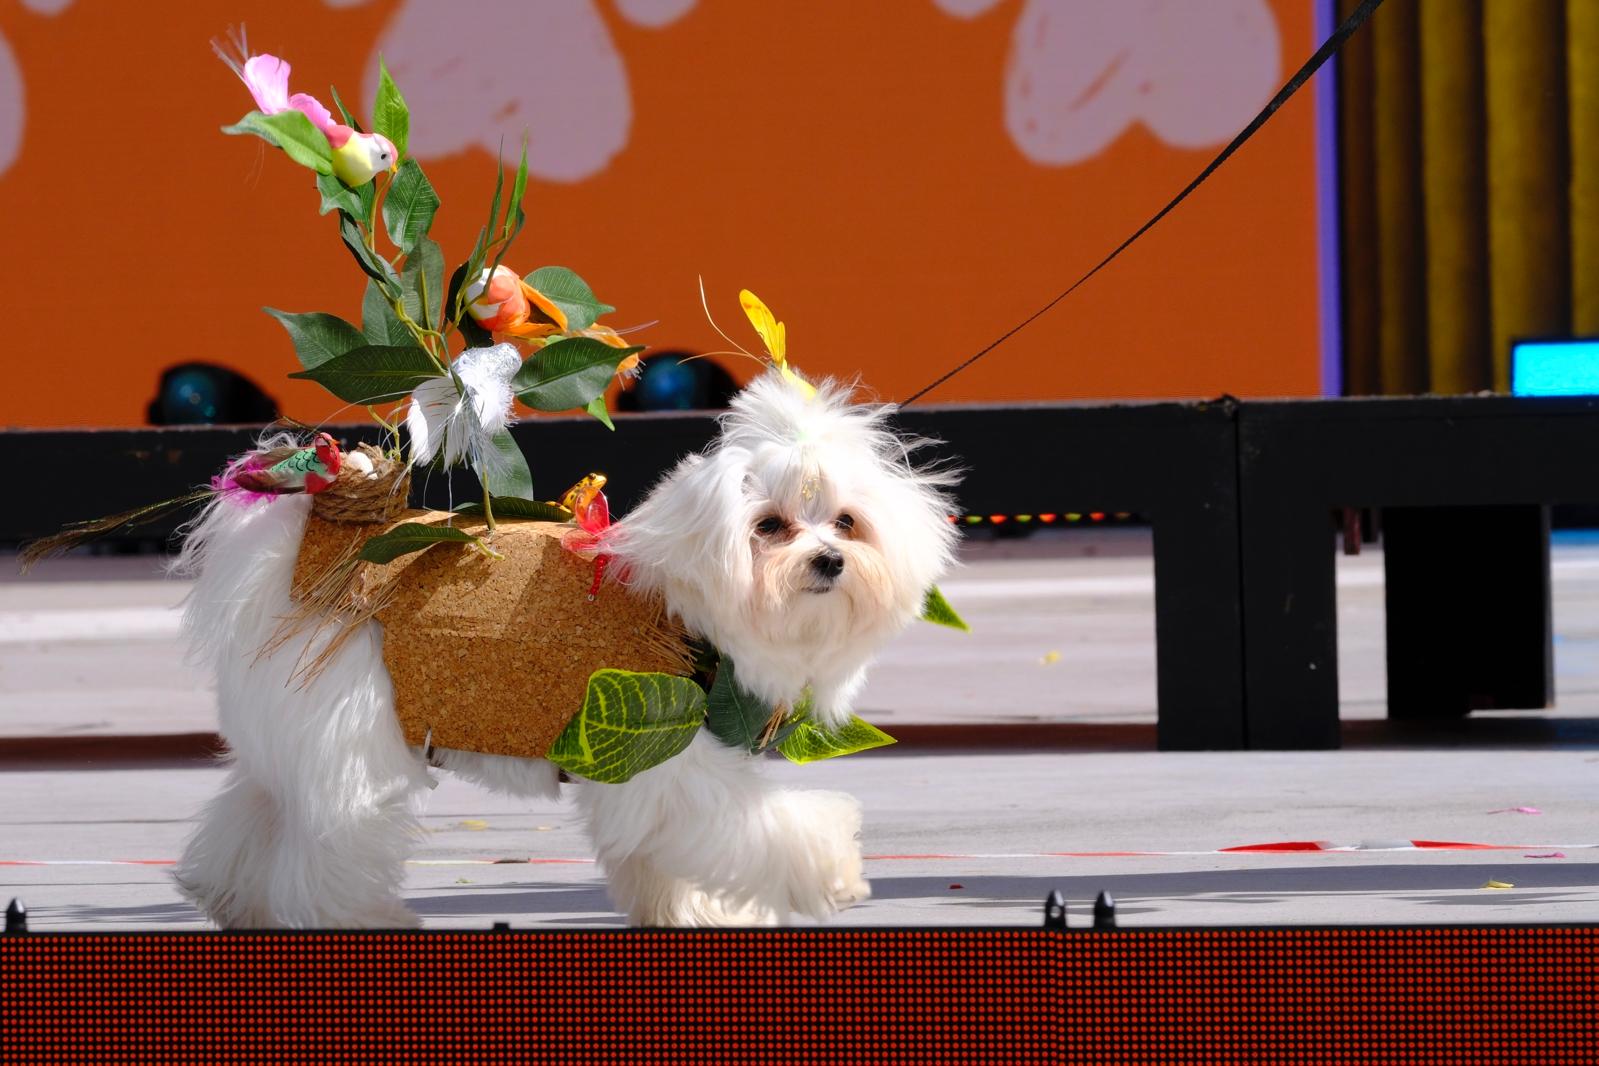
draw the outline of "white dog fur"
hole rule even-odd
[[[845,722],[875,651],[918,616],[924,593],[951,563],[955,537],[944,492],[953,475],[913,467],[908,448],[884,423],[890,408],[849,404],[846,390],[828,384],[812,399],[774,372],[761,377],[735,399],[711,448],[681,463],[604,538],[615,575],[643,590],[658,591],[686,626],[733,658],[740,684],[769,702],[794,704],[809,687],[819,720]],[[219,499],[195,522],[177,566],[196,578],[183,618],[193,657],[217,676],[221,730],[231,752],[229,778],[208,806],[174,873],[181,891],[221,927],[405,927],[419,924],[400,896],[406,858],[416,842],[416,808],[431,779],[420,751],[407,745],[394,715],[379,623],[367,622],[306,688],[290,682],[307,640],[259,655],[290,606],[290,581],[311,501],[301,495],[247,505]],[[761,762],[702,731],[685,752],[619,786],[578,781],[575,790],[614,903],[634,925],[684,926],[780,923],[795,913],[820,918],[870,895],[862,873],[858,801],[844,793],[779,789],[762,773]],[[516,796],[554,798],[558,771],[548,762],[434,749],[446,770]]]

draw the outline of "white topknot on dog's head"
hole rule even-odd
[[[814,690],[820,715],[836,718],[829,694],[838,691],[846,704],[866,664],[884,641],[917,618],[927,589],[951,566],[957,534],[948,519],[953,472],[914,466],[910,454],[921,442],[898,437],[887,423],[892,406],[849,403],[849,388],[829,381],[812,391],[774,370],[758,378],[737,396],[721,420],[720,435],[704,453],[684,459],[605,539],[630,584],[663,595],[671,612],[737,662],[739,683],[772,702],[794,701],[807,686]]]

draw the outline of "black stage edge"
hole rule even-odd
[[[1599,502],[1599,399],[1472,396],[1377,399],[926,407],[899,413],[903,428],[945,441],[929,451],[967,467],[958,502],[964,513],[1134,512],[1151,517],[1154,531],[1159,746],[1165,749],[1332,748],[1339,746],[1334,554],[1338,511],[1380,510],[1395,539],[1386,567],[1390,613],[1389,670],[1394,718],[1449,717],[1474,708],[1544,706],[1550,699],[1548,507]],[[0,511],[0,545],[44,536],[65,524],[179,495],[206,480],[253,440],[253,427],[0,432],[0,465],[13,475],[7,498],[26,502]],[[539,493],[547,499],[593,469],[607,472],[614,510],[623,514],[679,456],[702,447],[714,433],[714,418],[701,414],[618,415],[616,434],[587,418],[539,418],[512,430],[540,474]],[[414,500],[448,508],[452,491],[442,478],[419,477]],[[474,498],[476,485],[468,475],[454,481],[454,503]],[[372,426],[338,429],[346,444],[374,435]],[[171,533],[171,521],[150,529],[155,538]]]
[[[902,429],[943,442],[928,449],[925,457],[951,460],[967,470],[957,501],[969,513],[1134,512],[1152,517],[1155,542],[1159,743],[1168,748],[1235,748],[1244,745],[1240,641],[1235,404],[1227,401],[1100,405],[1044,404],[1001,407],[926,406],[898,416]],[[260,427],[185,427],[164,429],[0,432],[0,463],[17,472],[7,497],[28,503],[0,514],[0,545],[46,536],[67,524],[181,495],[211,478],[229,458],[250,447]],[[592,470],[608,474],[607,495],[616,514],[624,514],[679,457],[704,447],[716,431],[714,416],[699,414],[616,415],[615,434],[588,417],[537,418],[518,424],[512,431],[537,473],[540,498],[553,497]],[[477,498],[478,488],[469,474],[446,480],[417,474],[412,502],[442,509]],[[343,444],[377,439],[376,426],[331,427]],[[179,519],[169,518],[145,527],[144,538],[163,539],[172,533]],[[93,493],[82,489],[82,471],[95,471]]]
[[[1193,1063],[1592,1064],[1599,1055],[1599,926],[1546,926],[1088,930],[1079,906],[1075,928],[1009,929],[344,933],[8,935],[0,939],[0,1056],[9,1064],[160,1062],[710,1063],[913,1062],[1189,1064]]]

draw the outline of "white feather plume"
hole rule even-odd
[[[441,454],[446,468],[466,460],[477,462],[492,451],[491,438],[510,424],[514,395],[510,382],[523,363],[514,344],[502,344],[465,350],[453,363],[454,379],[443,375],[424,382],[413,391],[405,422],[411,439],[411,464],[426,463]]]

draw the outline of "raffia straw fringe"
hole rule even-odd
[[[210,488],[203,488],[174,498],[113,515],[73,524],[60,532],[32,542],[24,546],[19,554],[21,572],[25,574],[40,561],[59,555],[97,538],[121,529],[129,528],[153,521],[173,511],[210,499],[214,494]]]
[[[256,661],[275,653],[295,638],[310,633],[289,681],[302,691],[318,676],[354,632],[386,606],[392,598],[395,583],[391,578],[368,589],[367,580],[375,568],[364,565],[356,557],[368,537],[382,530],[380,525],[362,524],[368,528],[351,529],[349,541],[328,565],[297,580],[290,591],[297,605],[291,613],[283,617],[273,635],[256,653]],[[332,635],[318,647],[320,636],[326,632]],[[307,661],[306,657],[314,648],[318,653]]]
[[[355,523],[373,523],[393,520],[406,510],[411,479],[409,465],[387,458],[380,449],[362,442],[357,449],[373,462],[373,476],[357,471],[349,463],[345,463],[334,483],[313,497],[313,513],[326,521]]]

